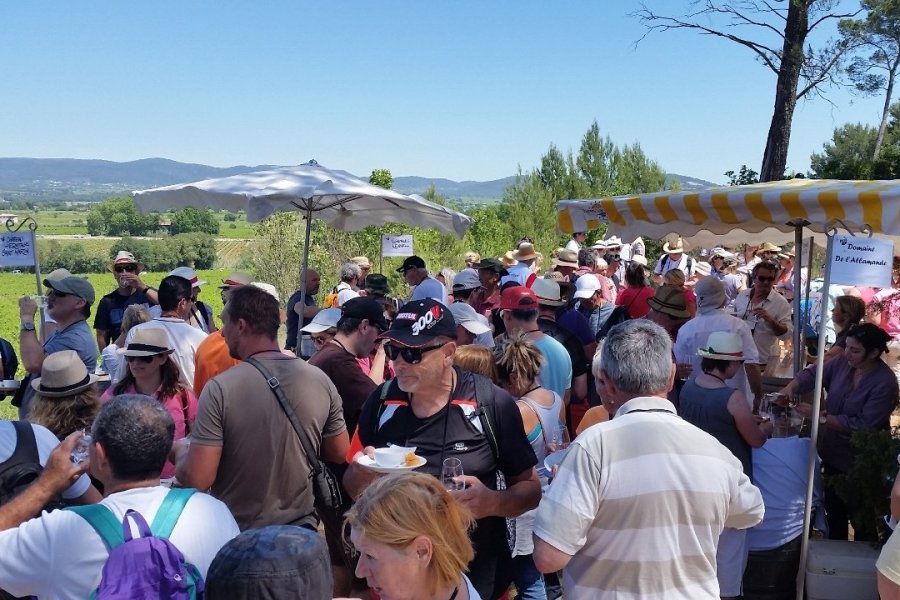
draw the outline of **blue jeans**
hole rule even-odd
[[[513,558],[513,575],[514,583],[518,592],[517,599],[526,600],[547,600],[547,597],[542,574],[538,571],[534,563],[532,555],[521,555]]]

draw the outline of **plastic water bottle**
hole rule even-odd
[[[71,462],[74,464],[79,464],[89,459],[89,449],[92,442],[92,436],[84,432],[82,436],[78,441],[70,456]]]

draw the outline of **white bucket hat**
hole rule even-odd
[[[741,338],[736,332],[714,332],[710,334],[705,348],[699,348],[698,353],[701,357],[722,360],[739,361],[744,360],[743,350],[743,346]]]

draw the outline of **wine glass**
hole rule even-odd
[[[442,465],[441,481],[446,489],[452,491],[465,489],[465,483],[457,479],[464,475],[462,464],[460,458],[451,457],[444,460]]]
[[[570,438],[568,430],[564,424],[560,423],[552,435],[548,449],[551,452],[553,452],[565,449],[570,445]]]

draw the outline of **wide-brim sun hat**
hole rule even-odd
[[[112,260],[108,266],[108,270],[111,272],[115,272],[115,266],[123,264],[135,264],[137,273],[144,270],[145,265],[137,260],[132,253],[125,251],[118,251],[116,257]]]
[[[117,350],[119,354],[126,356],[140,357],[170,354],[174,352],[165,329],[156,327],[139,327],[134,330],[134,334],[132,338],[125,347]]]
[[[167,274],[167,276],[176,276],[181,277],[189,281],[192,287],[199,287],[208,283],[204,280],[199,279],[194,269],[186,266],[182,266],[174,269]]]
[[[524,261],[534,259],[536,259],[538,256],[532,243],[528,242],[522,242],[514,253],[513,258],[518,261]]]
[[[553,267],[561,266],[565,267],[578,268],[577,253],[573,250],[563,249],[552,262]]]
[[[647,259],[642,255],[635,255],[631,257],[631,262],[639,264],[646,269],[648,266]]]
[[[719,360],[740,361],[744,360],[742,339],[739,334],[732,332],[718,331],[710,334],[707,341],[706,348],[702,347],[698,349],[698,353],[701,357]]]
[[[41,367],[41,376],[32,380],[31,385],[35,392],[44,397],[62,397],[74,395],[91,387],[99,379],[94,374],[88,373],[83,361],[74,350],[65,350],[49,354],[44,360]]]
[[[684,252],[684,243],[682,238],[678,237],[675,241],[671,243],[667,241],[663,247],[663,252],[667,254],[678,254]]]
[[[660,312],[676,318],[690,318],[690,314],[687,310],[687,303],[683,291],[677,288],[663,285],[657,288],[655,295],[647,300],[648,305],[653,309]]]
[[[769,252],[781,252],[781,247],[775,245],[769,242],[765,242],[757,248],[756,253]]]
[[[249,274],[242,272],[232,272],[218,287],[221,289],[229,289],[233,287],[238,287],[248,285],[252,282],[252,278]]]

